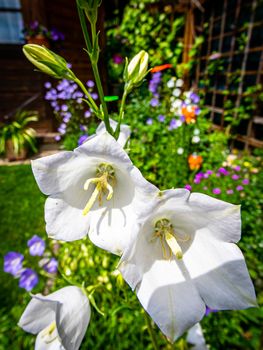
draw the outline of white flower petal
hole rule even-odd
[[[51,300],[47,297],[43,297],[40,293],[36,295],[33,295],[31,300],[22,315],[19,321],[18,325],[24,330],[29,333],[36,334],[40,332],[51,324],[55,320],[56,314],[58,307],[57,301]]]
[[[205,339],[203,333],[200,323],[198,323],[196,324],[188,330],[186,339],[188,343],[189,343],[195,346],[191,347],[191,350],[207,350],[208,348],[206,345]]]
[[[45,340],[45,336],[43,336],[43,333],[47,330],[45,329],[37,335],[35,345],[35,350],[65,350],[60,341],[59,338],[57,338],[50,342],[46,342]]]
[[[59,337],[66,350],[78,350],[87,328],[90,318],[90,314],[91,312],[88,298],[82,291],[80,288],[73,286],[65,287],[47,296],[43,296],[40,294],[35,295],[30,302],[23,314],[18,324],[26,331],[34,334],[39,333],[48,327],[51,323],[55,321]]]
[[[204,228],[196,231],[194,240],[190,248],[184,255],[183,259],[188,270],[200,294],[208,307],[216,310],[241,309],[257,306],[254,288],[248,273],[244,258],[239,248],[234,243],[226,243],[212,238],[211,233],[208,229]]]
[[[45,211],[46,231],[49,237],[58,240],[68,241],[72,241],[80,239],[84,237],[88,234],[90,222],[90,215],[83,216],[83,210],[88,197],[88,193],[86,199],[78,202],[83,204],[73,206],[75,203],[70,203],[64,199],[61,195],[54,196],[50,196],[46,201],[45,206]]]
[[[121,124],[120,130],[120,134],[118,139],[117,142],[123,147],[125,146],[129,138],[130,138],[131,130],[129,126],[124,124]],[[105,123],[103,122],[101,122],[96,130],[96,134],[99,135],[106,132]],[[110,119],[110,125],[115,132],[118,123],[112,119]]]
[[[164,259],[160,241],[151,242],[151,238],[152,228],[150,224],[146,224],[137,239],[135,246],[123,255],[119,268],[124,278],[131,288],[136,290],[137,295],[142,305],[165,335],[173,342],[190,327],[201,319],[205,313],[205,305],[191,279],[182,261],[168,260]]]

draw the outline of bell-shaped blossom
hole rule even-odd
[[[127,143],[129,139],[131,134],[131,130],[129,126],[125,124],[121,124],[119,137],[118,138],[117,142],[124,148]],[[99,135],[103,134],[106,130],[104,121],[103,123],[102,121],[97,128],[96,130],[96,134]],[[118,123],[112,119],[110,119],[110,125],[113,131],[115,131]]]
[[[85,334],[89,323],[91,313],[89,301],[87,297],[80,288],[73,286],[68,286],[46,296],[40,294],[32,295],[32,299],[29,303],[21,317],[18,325],[27,332],[34,334],[38,334],[36,339],[35,350],[78,350]]]
[[[186,338],[187,342],[191,344],[192,345],[191,350],[208,350],[206,343],[200,323],[196,323],[195,325],[188,330]]]
[[[42,256],[44,252],[45,248],[45,242],[43,239],[36,235],[34,235],[29,241],[28,239],[27,246],[29,247],[29,251],[30,255],[35,256]]]
[[[162,331],[173,342],[189,328],[202,319],[206,311],[206,306],[215,310],[242,309],[256,305],[256,299],[254,289],[247,270],[243,255],[239,249],[234,243],[240,239],[241,232],[240,208],[236,206],[199,193],[191,193],[187,189],[165,190],[156,198],[154,206],[148,204],[150,208],[149,213],[140,215],[137,219],[137,228],[134,224],[134,241],[123,254],[119,268],[125,280],[137,294],[142,305]]]
[[[141,173],[132,163],[127,154],[116,140],[109,134],[105,132],[92,138],[73,151],[64,152],[41,158],[32,162],[33,173],[42,192],[48,196],[45,206],[46,231],[50,237],[58,240],[71,241],[82,239],[87,233],[94,244],[119,255],[128,244],[133,231],[133,222],[136,217],[137,202],[146,201],[156,192],[157,188],[145,180]]]
[[[22,268],[22,264],[24,259],[24,256],[21,254],[16,252],[10,251],[12,252],[8,252],[4,257],[4,271],[13,275],[16,276]]]
[[[58,266],[58,262],[53,256],[52,258],[47,260],[48,261],[45,261],[43,265],[43,269],[47,272],[52,274],[57,272]]]

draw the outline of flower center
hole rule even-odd
[[[185,241],[189,240],[189,236],[185,239],[181,239],[175,232],[172,224],[168,219],[164,218],[159,220],[155,223],[155,230],[153,234],[153,237],[151,241],[155,240],[158,238],[160,238],[163,254],[164,259],[171,259],[172,255],[173,255],[178,259],[182,259],[183,255],[182,249],[178,243],[178,241]]]
[[[108,192],[106,199],[109,200],[112,198],[113,194],[113,187],[115,183],[115,173],[113,168],[111,165],[106,163],[103,163],[98,166],[97,171],[97,177],[88,179],[85,183],[84,186],[84,190],[87,191],[90,185],[90,184],[94,184],[95,188],[84,209],[83,210],[83,216],[87,215],[97,199],[98,199],[100,207],[102,205],[102,201],[103,195],[104,195]]]

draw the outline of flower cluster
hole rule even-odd
[[[72,81],[69,81],[63,78],[54,88],[50,82],[45,82],[45,87],[47,90],[45,98],[50,103],[55,115],[60,123],[57,130],[59,135],[55,136],[56,141],[64,140],[66,136],[77,135],[76,145],[80,145],[88,138],[87,120],[92,119],[93,113],[90,108],[84,108],[83,103],[83,99],[85,96],[78,88],[77,84]],[[86,84],[88,91],[95,101],[98,97],[97,93],[93,91],[95,85],[92,80],[88,80]]]
[[[231,166],[226,166],[220,167],[214,170],[209,169],[205,171],[197,172],[193,180],[193,184],[188,184],[184,187],[188,189],[200,190],[205,193],[214,195],[218,196],[219,195],[236,196],[241,197],[245,196],[245,188],[250,184],[250,180],[251,174],[247,167],[243,166],[237,165],[232,164]]]
[[[42,36],[54,42],[63,41],[64,41],[65,37],[64,34],[59,31],[55,28],[50,29],[49,31],[45,26],[40,24],[39,22],[35,20],[36,21],[31,22],[29,26],[23,29],[23,33],[26,38],[30,38],[40,36]]]
[[[20,254],[21,253],[11,251],[7,253],[4,257],[4,271],[11,274],[16,278],[19,278],[19,287],[23,288],[27,291],[31,291],[39,282],[39,278],[37,272],[31,268],[23,266],[25,259],[24,255]],[[55,274],[57,271],[58,264],[57,260],[53,257],[50,258],[50,254],[45,252],[46,245],[44,240],[35,234],[27,243],[28,248],[30,256],[36,256],[43,257],[39,260],[38,265],[44,269],[47,273],[51,274]],[[28,258],[26,264],[31,263]]]

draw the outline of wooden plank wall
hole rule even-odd
[[[5,115],[17,107],[27,99],[37,94],[39,95],[35,102],[31,104],[27,107],[39,110],[41,117],[38,126],[39,131],[51,131],[54,127],[54,120],[51,109],[44,99],[44,82],[53,80],[42,73],[35,72],[33,66],[27,61],[22,53],[22,45],[0,45],[0,72],[1,76],[0,93],[0,120],[3,120]],[[75,1],[69,0],[21,0],[24,21],[27,25],[34,20],[36,20],[45,25],[50,29],[55,28],[62,32],[65,36],[65,40],[60,47],[56,47],[56,52],[63,56],[69,62],[74,66],[72,68],[77,76],[84,81],[93,78],[91,67],[87,55],[83,49],[85,45],[78,18]],[[104,19],[104,11],[101,7],[98,19],[98,24],[101,35],[102,58],[105,45],[105,40],[103,27]],[[105,86],[106,84],[106,78],[105,69],[102,61],[100,67],[103,72],[103,80]]]
[[[204,3],[205,10],[202,14],[199,12],[196,17],[197,23],[197,35],[202,33],[205,22],[207,27],[206,39],[202,46],[195,76],[194,83],[205,96],[206,105],[210,110],[210,117],[216,128],[223,129],[228,124],[225,120],[225,103],[230,99],[236,108],[240,107],[245,96],[244,93],[248,87],[263,83],[263,4],[261,0],[225,0],[217,2],[209,0]],[[262,105],[255,94],[253,98],[257,105],[257,109],[251,112],[250,119],[242,120],[237,130],[236,145],[246,148],[257,147],[263,148],[263,116]],[[211,61],[211,55],[216,52],[220,54],[220,59],[223,63],[223,70],[217,72],[213,77],[213,85],[206,87],[203,82],[208,78],[208,66]],[[234,84],[232,78],[236,71],[238,78]],[[236,112],[233,112],[233,118],[237,118]],[[241,40],[243,40],[243,49],[240,45]],[[229,89],[229,94],[224,93]]]

